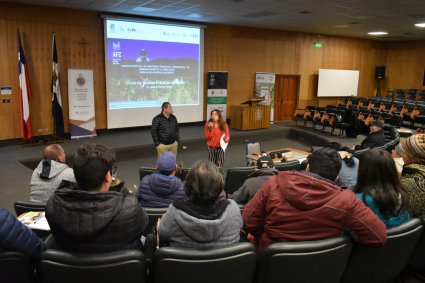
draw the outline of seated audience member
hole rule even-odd
[[[53,144],[46,147],[43,152],[43,159],[34,171],[32,175],[30,183],[31,193],[30,201],[41,202],[46,202],[63,180],[72,182],[76,182],[75,179],[73,169],[66,164],[65,165],[66,157],[63,147],[57,144]]]
[[[256,171],[248,176],[248,179],[246,179],[241,187],[231,195],[232,199],[241,204],[246,204],[269,178],[278,174],[278,170],[274,168],[273,160],[268,156],[266,155],[259,158],[256,163],[257,167]]]
[[[185,180],[185,191],[189,198],[187,201],[178,200],[173,202],[163,216],[160,223],[158,231],[161,244],[166,244],[170,246],[194,248],[210,248],[238,243],[240,238],[240,230],[242,227],[242,220],[240,210],[236,202],[220,197],[220,193],[223,191],[224,185],[223,177],[216,165],[209,161],[198,161],[191,168]]]
[[[410,216],[406,210],[408,197],[406,191],[401,185],[396,169],[394,161],[390,153],[384,150],[374,149],[370,149],[368,153],[362,156],[359,168],[358,181],[355,190],[356,196],[364,202],[368,207],[372,209],[385,224],[387,228],[397,226],[409,220]]]
[[[257,249],[260,253],[269,245],[276,242],[306,241],[324,239],[341,235],[347,230],[354,233],[358,242],[362,244],[375,246],[384,244],[386,240],[386,227],[373,212],[360,201],[351,190],[343,190],[338,186],[334,182],[341,167],[341,158],[335,150],[328,148],[323,148],[313,152],[309,157],[306,171],[281,171],[276,177],[271,177],[245,206],[242,214],[243,218],[245,231],[250,233],[257,238]]]
[[[0,208],[0,248],[4,250],[13,251],[18,251],[26,254],[33,257],[37,257],[45,248],[43,240],[41,239],[27,227],[18,220],[11,214],[6,210]]]
[[[173,152],[167,151],[158,157],[157,166],[159,173],[155,173],[145,176],[141,181],[139,187],[139,203],[144,207],[168,207],[170,203],[178,199],[185,200],[187,199],[181,179],[175,176],[176,168],[176,157]]]
[[[401,145],[404,164],[402,175],[400,180],[402,185],[407,189],[408,197],[408,210],[412,216],[419,217],[425,216],[425,134],[418,134],[410,137],[403,141]]]
[[[382,122],[379,120],[375,120],[370,123],[370,132],[368,136],[362,141],[361,145],[357,145],[355,146],[355,150],[365,149],[368,148],[372,148],[382,146],[386,144],[384,133],[382,129]]]
[[[351,148],[341,146],[338,142],[332,142],[328,144],[328,147],[332,148],[338,151],[339,154],[342,159],[342,165],[340,170],[338,176],[336,183],[341,186],[347,187],[351,189],[356,185],[357,181],[358,172],[359,164],[359,160],[353,156]]]
[[[73,164],[77,184],[64,182],[54,193],[47,203],[46,212],[46,217],[59,248],[70,251],[87,253],[94,252],[106,252],[132,248],[141,249],[142,245],[140,239],[148,220],[145,211],[139,204],[136,196],[114,191],[109,191],[112,179],[112,170],[115,160],[115,151],[102,144],[89,143],[80,145],[74,158]]]

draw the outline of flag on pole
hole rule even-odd
[[[31,123],[29,109],[29,100],[32,97],[28,72],[25,56],[23,50],[19,30],[18,32],[18,70],[19,74],[20,96],[21,123],[22,131],[22,136],[24,140],[29,140],[32,136]]]
[[[63,114],[61,97],[60,88],[60,77],[58,59],[57,51],[56,46],[55,33],[53,33],[53,40],[52,47],[53,51],[52,70],[52,115],[54,119],[54,134],[59,137],[64,137],[64,127]]]

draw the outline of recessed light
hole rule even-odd
[[[389,32],[377,31],[375,32],[368,32],[369,35],[387,35],[388,33]]]
[[[425,22],[421,22],[423,23],[419,23],[415,24],[415,26],[420,27],[425,27]]]

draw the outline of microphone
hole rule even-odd
[[[212,130],[212,122],[210,118],[208,128],[211,133]]]

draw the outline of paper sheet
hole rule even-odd
[[[224,152],[226,151],[228,145],[229,144],[224,141],[225,134],[223,134],[220,140],[220,145]]]

